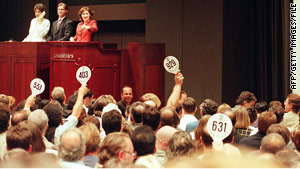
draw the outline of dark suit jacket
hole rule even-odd
[[[260,149],[261,141],[264,136],[266,136],[266,133],[260,132],[255,133],[257,134],[247,137],[244,138],[239,141],[239,147],[244,146],[255,149],[255,150],[259,150]]]
[[[51,28],[51,32],[47,39],[47,41],[69,41],[70,37],[73,36],[74,32],[74,27],[73,22],[66,17],[65,17],[60,24],[58,30],[57,27],[58,20],[54,21]]]

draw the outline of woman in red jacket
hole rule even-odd
[[[88,7],[83,7],[79,10],[78,14],[81,21],[77,26],[76,30],[76,34],[75,37],[71,37],[70,40],[70,41],[83,42],[90,42],[92,34],[98,31],[97,22],[96,20],[91,19],[92,14],[93,16],[94,11],[93,11]]]

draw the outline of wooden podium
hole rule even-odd
[[[44,84],[49,84],[49,47],[47,43],[43,42],[0,42],[0,70],[1,74],[0,79],[1,83],[0,88],[0,93],[14,96],[16,99],[16,104],[22,100],[27,98],[31,94],[30,85],[31,80],[38,77],[42,79],[46,83]],[[46,87],[41,97],[45,98],[49,98],[49,88]]]
[[[30,87],[31,80],[38,77],[42,79],[45,83],[45,90],[41,96],[44,99],[50,99],[51,92],[55,86],[60,86],[64,87],[67,98],[76,90],[80,87],[80,83],[76,80],[76,72],[79,67],[84,66],[88,66],[92,72],[92,76],[88,83],[88,87],[94,92],[95,98],[103,94],[110,94],[114,97],[116,101],[120,100],[120,91],[123,86],[128,85],[132,86],[134,97],[133,101],[135,101],[145,93],[149,92],[154,93],[160,98],[163,105],[164,101],[164,75],[163,60],[165,57],[165,44],[143,43],[128,43],[128,49],[104,49],[102,43],[98,42],[0,42],[0,81],[0,93],[16,97],[16,104],[22,100],[27,98],[31,92]]]
[[[84,66],[88,66],[92,72],[92,76],[87,84],[89,88],[93,91],[96,98],[103,94],[111,94],[116,100],[120,100],[120,86],[127,84],[128,68],[128,50],[107,49],[103,49],[102,44],[98,42],[75,42],[49,42],[50,50],[50,91],[52,91],[55,86],[59,86],[64,87],[66,95],[68,98],[76,89],[77,91],[81,84],[77,81],[76,77],[76,73],[79,67]]]

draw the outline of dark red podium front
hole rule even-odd
[[[117,100],[120,98],[119,93],[121,86],[127,83],[128,67],[128,54],[127,50],[109,49],[103,49],[101,43],[97,42],[53,42],[49,42],[50,50],[50,93],[55,86],[60,86],[65,88],[65,93],[68,98],[73,92],[79,88],[81,84],[77,81],[76,76],[76,72],[80,66],[87,66],[91,69],[92,73],[91,78],[88,83],[88,87],[94,92],[95,98],[103,94],[111,94]]]

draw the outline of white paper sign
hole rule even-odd
[[[42,79],[38,78],[36,78],[32,80],[30,84],[31,92],[32,90],[32,95],[37,95],[43,93],[43,92],[45,89],[45,85]]]
[[[206,127],[208,132],[214,141],[218,143],[223,141],[227,136],[229,136],[232,131],[232,123],[230,119],[227,115],[219,113],[217,113],[210,117],[207,123],[207,125]]]
[[[164,61],[164,66],[165,70],[171,73],[176,74],[177,70],[178,72],[179,67],[179,63],[176,57],[172,56],[169,56],[165,58]]]
[[[81,66],[77,71],[76,73],[76,77],[77,79],[82,85],[87,83],[90,78],[91,78],[91,71],[89,67],[85,66]]]

